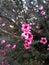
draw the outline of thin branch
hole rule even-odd
[[[13,35],[11,33],[1,28],[0,29],[0,30],[4,32],[5,33],[10,34],[8,35]],[[16,37],[18,39],[22,39],[18,36],[14,35],[13,37]]]

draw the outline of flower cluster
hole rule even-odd
[[[38,9],[41,15],[45,17],[43,18],[47,18],[46,13],[43,8],[43,6],[39,6]]]
[[[1,43],[2,47],[1,48],[2,50],[1,50],[0,54],[1,53],[1,56],[5,56],[6,55],[6,51],[11,49],[10,48],[13,50],[16,48],[16,44],[12,45],[10,43],[6,43],[6,40],[3,39],[2,40],[0,40],[0,43]],[[5,46],[4,45],[5,45]],[[4,47],[3,46],[4,46]]]
[[[33,36],[30,29],[31,29],[31,28],[30,24],[22,24],[22,29],[21,27],[22,33],[21,35],[22,37],[25,41],[24,40],[24,45],[25,49],[30,49],[30,45],[32,42]]]

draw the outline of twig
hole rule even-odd
[[[11,33],[1,28],[0,29],[0,30],[4,32],[5,33],[10,34],[8,35],[13,35]],[[16,37],[18,39],[22,39],[18,36],[14,35],[13,37]]]

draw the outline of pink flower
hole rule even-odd
[[[47,18],[46,14],[44,17],[45,18]]]
[[[21,27],[22,32],[26,32],[25,31],[27,32],[30,31],[31,27],[30,28],[30,24],[22,24],[22,29]]]
[[[29,44],[29,46],[32,42],[29,38],[25,40],[25,44]]]
[[[28,32],[28,37],[31,41],[33,38],[33,36],[31,32]]]
[[[46,37],[42,37],[40,41],[40,43],[46,44],[47,42],[47,38]]]
[[[45,15],[46,14],[45,11],[41,11],[41,15]]]
[[[49,48],[46,49],[49,51]]]
[[[8,49],[12,46],[9,44],[8,44],[4,47],[7,49]]]
[[[48,46],[49,48],[49,43]]]
[[[30,49],[31,48],[29,44],[28,43],[24,43],[24,48],[26,49]]]
[[[42,11],[43,10],[43,6],[39,6],[38,9],[38,10]]]
[[[0,17],[0,21],[2,21],[2,17]]]
[[[1,65],[5,65],[3,60],[1,63]]]
[[[37,33],[40,34],[43,32],[39,29],[38,31],[37,29]]]
[[[35,26],[37,24],[34,22],[31,23]]]
[[[2,54],[3,56],[7,54],[6,53],[3,49],[1,52],[1,56]]]
[[[33,38],[33,36],[31,32],[25,32],[21,34],[22,38],[27,39],[29,38],[31,41]]]
[[[12,48],[13,49],[17,48],[16,47],[15,43]]]
[[[28,34],[29,33],[25,32],[21,34],[21,36],[23,39],[27,39],[28,38]]]
[[[5,42],[5,40],[1,40],[1,44],[4,44]]]
[[[10,65],[9,63],[8,65]]]
[[[6,27],[6,23],[2,23],[3,28],[5,25]]]

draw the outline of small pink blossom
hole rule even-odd
[[[36,23],[36,22],[32,22],[32,23],[35,27]]]
[[[47,18],[47,16],[44,16],[44,18]]]
[[[27,39],[29,38],[31,41],[33,38],[33,36],[31,32],[25,32],[21,34],[22,38]]]
[[[36,29],[39,29],[39,27],[40,26],[36,25]]]
[[[41,37],[40,43],[46,44],[47,42],[47,38],[45,37]]]
[[[0,21],[2,21],[2,17],[0,17]]]
[[[30,31],[28,34],[28,37],[31,41],[33,39],[33,35]]]
[[[30,31],[31,27],[30,28],[30,24],[22,24],[22,29],[21,27],[22,32],[26,31],[26,32]]]
[[[25,32],[21,34],[21,36],[23,39],[27,39],[28,37],[28,33]]]
[[[30,49],[31,48],[29,44],[25,43],[24,44],[24,48],[26,49]]]
[[[29,38],[25,40],[25,44],[31,44],[32,42]]]
[[[39,6],[38,9],[38,10],[42,11],[43,10],[43,6]]]
[[[5,25],[6,27],[6,23],[2,23],[3,28]]]
[[[49,48],[49,43],[48,46]]]
[[[9,63],[8,65],[10,65]]]
[[[1,52],[2,57],[3,56],[7,54],[6,53],[3,49]]]
[[[15,43],[12,48],[13,49],[17,48],[16,47]]]
[[[7,49],[9,49],[11,46],[11,44],[8,44],[4,47]]]
[[[5,65],[3,60],[1,63],[1,65]]]
[[[37,33],[40,34],[43,32],[41,30],[37,30]]]
[[[41,11],[41,15],[45,15],[46,14],[45,11]]]
[[[5,40],[1,40],[1,44],[4,44],[6,41]]]
[[[46,49],[49,51],[49,48]]]

